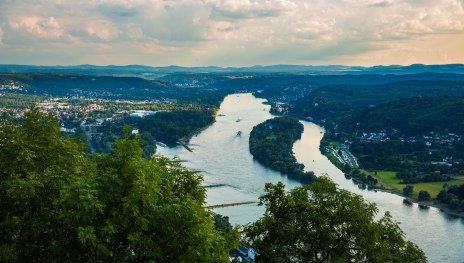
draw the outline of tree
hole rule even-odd
[[[414,186],[410,185],[406,185],[403,189],[403,193],[408,196],[412,195],[414,190]]]
[[[426,191],[425,190],[421,190],[418,195],[418,200],[421,201],[429,201],[431,199],[431,195]]]
[[[404,235],[397,223],[393,221],[388,211],[379,221],[374,220],[378,211],[375,205],[364,201],[362,197],[343,190],[338,190],[335,184],[328,178],[323,177],[318,179],[311,185],[298,187],[286,193],[282,182],[275,185],[268,183],[265,187],[265,194],[260,199],[266,209],[263,217],[245,228],[246,235],[252,239],[259,254],[256,262],[427,262],[424,253],[413,243],[404,239]]]
[[[83,173],[90,164],[84,154],[85,146],[81,143],[75,140],[61,136],[57,119],[51,115],[45,115],[33,106],[25,115],[21,122],[14,119],[1,119],[0,125],[0,261],[4,262],[15,261],[25,262],[48,261],[52,259],[51,251],[56,244],[56,238],[63,234],[60,219],[61,207],[59,203],[61,191],[73,178]]]
[[[204,209],[205,191],[201,186],[202,176],[183,167],[178,161],[156,156],[147,161],[144,157],[139,138],[129,139],[130,129],[126,129],[125,138],[116,142],[113,153],[93,156],[84,155],[85,146],[60,134],[56,117],[42,115],[36,108],[25,114],[24,121],[4,120],[0,122],[0,225],[0,262],[48,262],[52,261],[85,262],[228,262],[228,252],[236,242],[237,232],[234,228],[226,235],[222,235],[214,226],[212,213]]]

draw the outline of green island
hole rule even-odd
[[[300,138],[303,131],[303,126],[297,119],[286,117],[277,117],[266,121],[254,127],[250,135],[249,144],[250,152],[257,161],[282,173],[287,175],[291,178],[306,183],[310,183],[315,180],[315,176],[313,172],[304,172],[304,165],[297,162],[293,154],[292,149],[294,142]]]

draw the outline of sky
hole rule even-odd
[[[242,66],[284,64],[317,65],[407,65],[415,63],[432,64],[464,63],[464,0],[0,0],[0,64],[65,65],[93,64],[98,65],[121,65],[136,64],[156,66],[176,65],[185,66]]]

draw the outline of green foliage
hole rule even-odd
[[[218,230],[223,233],[229,233],[233,228],[229,221],[229,217],[218,214],[214,214],[214,224],[217,230]]]
[[[425,190],[421,190],[418,195],[418,200],[421,201],[429,201],[431,198],[430,194],[426,191]]]
[[[377,132],[382,130],[391,131],[395,131],[401,134],[416,136],[431,132],[446,133],[450,132],[457,133],[461,133],[464,129],[464,97],[443,97],[414,97],[406,99],[392,101],[372,107],[367,108],[354,114],[351,118],[342,121],[343,131],[355,131],[356,129],[368,132]]]
[[[260,199],[266,209],[264,216],[256,222],[245,228],[247,236],[254,240],[254,244],[259,254],[256,262],[402,262],[426,262],[426,258],[423,252],[413,243],[404,239],[404,235],[398,224],[392,220],[388,212],[377,221],[375,218],[378,211],[375,205],[364,201],[362,197],[346,191],[338,190],[335,184],[327,178],[323,177],[317,179],[313,184],[295,188],[286,194],[283,183],[265,185],[266,193]]]
[[[433,80],[409,80],[407,81],[394,82],[380,85],[364,84],[366,85],[339,85],[325,86],[315,90],[304,97],[296,101],[293,105],[291,112],[296,115],[305,117],[310,116],[319,121],[324,119],[328,122],[338,122],[371,105],[378,105],[390,101],[397,100],[425,95],[430,96],[464,96],[463,81]],[[390,81],[394,81],[395,77],[387,76]],[[343,84],[350,83],[345,81]]]
[[[237,239],[237,231],[233,229],[225,236],[215,229],[211,212],[204,209],[205,191],[201,186],[202,176],[185,168],[179,162],[156,156],[149,160],[143,158],[139,141],[126,137],[116,142],[114,152],[108,155],[101,154],[91,158],[84,154],[85,146],[60,134],[57,120],[51,116],[44,116],[36,109],[31,109],[20,123],[10,119],[0,122],[0,198],[0,262],[31,261],[112,262],[227,262],[229,250]]]
[[[443,190],[441,190],[437,196],[437,200],[438,200],[448,205],[450,209],[464,211],[464,184],[459,184],[461,185],[453,185],[449,186],[445,185]]]
[[[62,231],[59,227],[61,223],[57,215],[59,208],[60,192],[63,186],[70,183],[73,178],[83,174],[86,168],[90,166],[89,162],[83,153],[84,147],[83,145],[71,139],[63,138],[60,134],[58,121],[50,115],[42,115],[37,108],[32,108],[24,117],[20,124],[13,119],[1,119],[0,124],[0,252],[0,261],[4,262],[15,261],[37,261],[41,259],[50,259],[50,250],[55,248],[57,237],[62,235]]]
[[[308,184],[313,181],[315,177],[312,172],[304,172],[304,165],[297,163],[296,159],[293,154],[292,149],[294,142],[300,138],[303,131],[303,125],[296,119],[285,117],[278,117],[267,121],[266,121],[254,127],[250,134],[249,145],[251,154],[261,163],[285,174],[292,178]]]
[[[371,170],[390,170],[398,172],[398,177],[404,183],[410,183],[448,181],[452,179],[452,176],[457,176],[461,174],[464,169],[464,165],[460,164],[459,160],[464,160],[464,157],[462,152],[463,142],[458,141],[448,144],[441,144],[435,143],[433,151],[429,150],[424,141],[410,142],[395,139],[382,142],[369,142],[356,140],[351,145],[350,149],[352,153],[358,157],[359,161],[363,168]],[[433,164],[434,161],[440,161],[449,156],[453,156],[453,160],[458,162],[450,166]]]
[[[230,224],[228,216],[223,216],[219,214],[214,214],[214,225],[216,229],[217,230],[223,235],[226,240],[227,244],[227,247],[234,248],[238,247],[239,245],[239,241],[241,237],[240,234],[240,228],[241,227],[237,226],[234,227]]]
[[[349,177],[351,177],[355,183],[361,184],[365,184],[369,186],[370,187],[376,187],[378,180],[371,175],[364,171],[359,169],[354,169],[348,172]],[[348,169],[349,171],[349,166]],[[346,177],[346,172],[345,175]]]
[[[13,94],[7,94],[9,93],[0,95],[0,108],[19,109],[26,109],[39,102],[40,102],[41,98],[36,96],[31,95]]]
[[[160,141],[170,146],[176,145],[179,139],[185,138],[189,138],[194,135],[194,133],[214,122],[213,112],[206,109],[200,109],[198,110],[182,110],[167,112],[159,112],[153,115],[147,116],[143,118],[137,118],[134,120],[136,124],[142,132],[149,132],[154,136],[156,140]]]
[[[164,143],[171,147],[176,146],[179,140],[184,139],[188,139],[200,130],[214,122],[214,109],[210,110],[206,108],[201,109],[177,110],[162,112],[158,112],[155,114],[143,117],[127,117],[114,121],[105,122],[99,129],[102,135],[93,140],[97,152],[109,152],[114,141],[119,137],[123,135],[121,132],[126,124],[138,128],[140,133],[140,136],[144,143],[143,148],[145,157],[149,157],[156,151],[156,141]]]
[[[414,190],[414,186],[410,185],[407,185],[403,188],[403,192],[404,194],[409,196],[413,194]]]

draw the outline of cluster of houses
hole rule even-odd
[[[0,90],[14,90],[21,91],[26,89],[26,86],[23,84],[22,83],[11,80],[7,80],[0,84]]]

